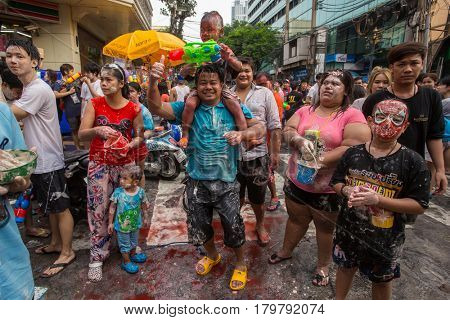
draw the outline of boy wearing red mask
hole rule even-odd
[[[351,287],[353,277],[357,269],[372,282],[372,299],[390,299],[392,295],[392,280],[400,276],[400,266],[398,262],[405,240],[405,224],[407,215],[422,214],[428,206],[430,175],[424,160],[418,153],[401,145],[397,140],[408,126],[408,107],[400,100],[384,100],[375,105],[372,115],[367,118],[372,132],[372,140],[365,144],[352,147],[344,154],[333,176],[331,183],[337,193],[344,197],[346,203],[338,216],[333,252],[333,260],[338,266],[336,278],[336,299],[345,299]]]

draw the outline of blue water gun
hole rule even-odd
[[[27,210],[30,206],[32,189],[31,188],[24,191],[24,192],[20,194],[14,205],[14,209],[15,219],[16,223],[22,223],[24,222]]]

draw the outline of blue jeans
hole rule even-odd
[[[117,230],[117,235],[119,247],[121,253],[129,253],[129,252],[137,247],[138,241],[139,230],[137,230],[129,233],[125,233],[118,231]]]

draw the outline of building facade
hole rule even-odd
[[[430,24],[430,40],[428,65],[428,69],[436,73],[441,78],[450,75],[450,9],[448,5],[448,0],[437,0],[432,3],[430,15],[431,19]]]
[[[431,10],[424,8],[426,1],[414,0],[289,0],[289,15],[288,34],[286,34],[286,0],[250,0],[248,4],[248,18],[250,23],[264,22],[281,31],[285,32],[284,55],[281,70],[295,79],[306,77],[311,79],[314,73],[321,72],[329,69],[340,68],[352,71],[354,75],[366,76],[374,65],[386,65],[386,54],[389,48],[405,41],[414,41],[427,42],[423,39],[429,36],[431,43],[430,58],[441,53],[441,65],[445,65],[446,49],[445,45],[448,26],[448,5],[446,0],[432,0]],[[427,15],[431,17],[431,28],[428,34],[424,27]],[[432,62],[428,61],[429,65],[437,63],[433,57]]]
[[[247,11],[248,1],[246,0],[235,0],[231,9],[232,24],[235,21],[247,21]]]
[[[19,0],[11,1],[0,7],[0,18],[2,22],[1,30],[7,30],[6,37],[4,32],[0,32],[0,52],[4,51],[4,43],[10,37],[29,37],[37,47],[41,48],[44,55],[43,68],[58,70],[60,65],[64,63],[71,63],[78,72],[84,65],[91,61],[102,64],[106,61],[102,54],[102,49],[104,45],[119,35],[139,29],[147,30],[151,28],[152,8],[150,0],[98,0],[94,1],[86,0]]]

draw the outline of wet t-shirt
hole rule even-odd
[[[91,100],[95,113],[95,118],[94,127],[99,126],[108,126],[122,134],[128,141],[132,141],[133,122],[135,118],[142,109],[134,103],[130,101],[123,107],[119,109],[112,109],[107,103],[105,97],[98,97]],[[133,152],[128,152],[127,156],[123,157],[118,157],[112,153],[109,149],[105,148],[105,140],[98,136],[95,136],[92,141],[90,149],[90,160],[109,165],[122,165],[135,162]]]
[[[367,97],[363,105],[362,110],[366,118],[371,115],[375,105],[381,101],[389,99],[395,99],[403,101],[407,106],[409,110],[409,125],[405,132],[399,137],[398,142],[407,147],[415,151],[424,157],[426,140],[437,139],[442,139],[444,131],[444,123],[441,99],[437,91],[429,88],[419,87],[417,92],[413,97],[406,99],[402,99],[398,98],[393,94],[387,90],[379,91]]]
[[[299,118],[299,123],[297,129],[298,134],[305,136],[305,130],[319,130],[319,139],[321,147],[321,153],[331,151],[342,145],[345,127],[349,124],[358,123],[367,124],[361,111],[352,108],[348,108],[344,111],[332,116],[324,117],[317,115],[312,107],[308,106],[304,106],[297,111]],[[330,180],[335,168],[322,168],[318,171],[313,184],[308,185],[304,184],[297,180],[298,168],[297,164],[298,156],[298,152],[293,152],[289,160],[288,165],[287,176],[296,186],[305,191],[313,193],[334,193],[334,191],[329,185]]]
[[[189,132],[189,142],[186,151],[188,159],[187,164],[186,171],[191,178],[195,180],[220,180],[226,182],[232,182],[236,179],[237,169],[237,163],[239,155],[239,146],[231,146],[223,136],[227,132],[237,130],[234,118],[221,101],[217,106],[209,106],[202,104],[195,110],[193,122]],[[177,124],[181,124],[181,119],[184,108],[184,102],[175,102],[171,104],[176,119],[172,123]],[[246,106],[241,105],[245,118],[252,119],[252,114]]]
[[[135,193],[131,195],[126,192],[124,188],[120,187],[115,189],[112,195],[110,200],[117,205],[115,217],[114,222],[114,229],[119,232],[128,233],[136,231],[140,228],[142,224],[141,211],[141,205],[143,204],[148,206],[148,202],[147,198],[143,189],[139,187]]]
[[[375,158],[366,150],[366,146],[362,144],[348,149],[340,161],[331,180],[330,185],[344,183],[348,186],[365,186],[371,188],[384,197],[393,198],[410,198],[415,200],[424,208],[428,208],[430,175],[425,162],[419,154],[403,146],[396,152],[385,157]],[[355,208],[348,208],[346,200],[337,219],[338,229],[350,234],[359,240],[360,244],[387,257],[394,258],[400,254],[398,249],[404,241],[404,232],[406,215],[400,212],[392,212],[373,206],[367,206]],[[380,228],[372,224],[372,216],[381,214],[387,215],[391,214],[395,217],[391,228]],[[339,245],[340,233],[336,232],[336,240]],[[347,237],[343,233],[342,238]]]

